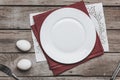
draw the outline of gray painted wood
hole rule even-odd
[[[30,76],[28,77],[33,76],[53,76],[52,72],[50,71],[46,62],[42,62],[36,63],[35,59],[35,55],[34,54],[22,53],[3,53],[5,54],[0,54],[0,63],[4,63],[2,64],[9,66],[12,70],[17,76]],[[120,53],[105,53],[105,54],[99,57],[93,59],[89,61],[74,68],[65,72],[62,74],[60,75],[72,75],[70,76],[74,75],[87,77],[88,76],[94,77],[95,76],[111,76],[114,70],[118,64],[120,60]],[[33,65],[32,64],[32,68],[28,71],[21,71],[16,68],[17,62],[22,59],[29,59],[31,60]],[[0,71],[0,76],[7,76],[1,72]],[[119,75],[120,77],[120,74]]]
[[[52,73],[49,69],[47,63],[45,62],[36,63],[35,58],[33,46],[29,53],[23,53],[18,50],[15,45],[16,41],[20,39],[25,39],[30,41],[32,45],[32,41],[31,34],[29,24],[29,15],[30,13],[41,12],[51,9],[57,8],[62,6],[64,5],[68,5],[79,1],[81,0],[18,0],[0,0],[0,63],[4,64],[10,67],[15,74],[20,77],[21,80],[109,80],[109,79],[120,60],[120,36],[119,38],[120,32],[120,0],[84,0],[86,4],[92,3],[101,2],[104,4],[105,15],[108,32],[108,36],[110,48],[110,52],[106,53],[102,56],[91,60],[70,70],[69,70],[62,74],[58,77],[54,77]],[[25,58],[26,58],[31,60],[33,64],[32,68],[28,71],[21,71],[16,68],[16,65],[19,60]],[[13,78],[9,77],[7,77],[4,73],[0,72],[0,80],[14,80]],[[119,77],[115,80],[119,80],[120,79]],[[80,77],[83,76],[85,77]]]
[[[78,77],[80,76],[76,77],[70,77],[72,76],[68,77],[20,77],[19,76],[20,80],[109,80],[109,77]],[[1,77],[0,80],[15,80],[13,78],[9,77]],[[119,80],[120,78],[119,77],[115,80]]]
[[[34,52],[32,40],[31,34],[31,30],[0,30],[0,50],[1,54],[3,52],[21,52],[16,48],[16,44],[17,40],[24,39],[25,39],[31,42],[32,46],[32,50],[31,48],[30,52]],[[120,30],[107,30],[108,32],[108,37],[110,49],[110,52],[120,52],[120,39],[119,34],[120,36]]]
[[[34,13],[39,12],[46,11],[48,10],[58,8],[56,7],[23,7],[17,6],[19,7],[0,7],[0,29],[30,29],[29,16],[30,13]],[[120,12],[120,7],[104,7],[106,21],[107,29],[120,29],[119,24],[120,26],[120,14],[119,16]]]
[[[66,5],[71,4],[77,2],[82,0],[19,0],[21,1],[15,0],[0,0],[0,5]],[[105,5],[119,6],[120,4],[120,0],[83,0],[87,3],[90,3],[101,2]]]

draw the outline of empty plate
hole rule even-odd
[[[93,49],[95,44],[96,38],[96,34],[95,27],[93,23],[89,17],[83,12],[77,9],[73,8],[63,8],[56,10],[49,15],[47,17],[44,21],[41,28],[40,35],[40,39],[42,47],[49,57],[58,62],[66,64],[70,64],[75,63],[81,61],[87,57]]]

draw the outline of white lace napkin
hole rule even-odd
[[[104,51],[109,51],[109,47],[108,42],[106,30],[105,17],[104,16],[103,7],[102,3],[96,3],[94,4],[86,5],[88,11],[91,19],[93,22],[95,26],[101,41],[102,45],[104,49]],[[39,46],[39,45],[32,31],[30,32],[32,32],[32,36],[34,45],[35,54],[36,58],[36,62],[42,61],[46,61],[46,59],[40,47]],[[38,14],[41,14],[41,12],[37,13],[34,13],[30,14],[30,25],[33,25],[34,24],[33,17],[34,16]]]

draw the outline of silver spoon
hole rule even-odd
[[[16,77],[16,75],[12,73],[11,69],[6,66],[2,64],[0,64],[0,71],[1,71],[12,77],[16,80],[20,80]]]

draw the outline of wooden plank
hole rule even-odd
[[[29,20],[30,22],[29,18],[29,14],[32,13],[43,11],[55,8],[53,7],[0,7],[0,29],[30,29],[30,25]]]
[[[50,9],[54,9],[58,7],[0,7],[0,29],[30,29],[29,16],[30,13],[40,12],[45,11]],[[120,29],[119,24],[120,26],[120,14],[119,16],[120,12],[120,7],[104,7],[105,13],[106,22],[107,26],[107,29]]]
[[[76,76],[78,77],[20,77],[19,76],[20,80],[109,80],[109,77],[82,77]],[[0,77],[0,80],[15,80],[13,78],[9,77]],[[119,80],[120,78],[119,77],[115,80]]]
[[[120,29],[120,25],[119,27],[120,23],[120,14],[119,16],[120,12],[120,7],[105,7],[104,10],[105,14],[105,18],[107,29]]]
[[[0,52],[18,52],[20,51],[16,48],[16,44],[17,40],[25,39],[31,42],[32,45],[33,43],[32,42],[31,31],[29,30],[0,30],[0,46],[1,44],[0,48]],[[32,48],[30,52],[34,52],[33,45]]]
[[[21,52],[16,48],[15,43],[18,41],[16,40],[25,39],[31,42],[32,46],[33,44],[32,42],[31,31],[29,30],[0,30],[0,52]],[[107,30],[108,32],[108,37],[110,49],[110,52],[120,52],[120,39],[119,34],[120,36],[120,30]],[[32,47],[32,48],[30,52],[34,52],[33,45]]]
[[[5,54],[0,54],[0,63],[6,65],[10,67],[14,73],[18,76],[39,76],[48,75],[52,75],[52,72],[50,71],[46,62],[36,63],[35,56],[34,54],[30,54],[20,53],[12,54],[14,53],[9,53]],[[31,60],[33,65],[31,69],[28,71],[22,71],[18,70],[16,66],[18,61],[22,59],[30,59]],[[4,73],[0,72],[0,76],[6,76]]]
[[[19,0],[21,1],[15,0],[0,0],[0,5],[66,5],[81,1],[82,0],[58,0],[60,1],[56,0],[58,1],[54,0],[33,0],[35,1],[31,0]],[[92,3],[101,2],[105,5],[119,6],[120,4],[120,0],[83,0],[87,3]]]
[[[108,35],[107,33],[108,36],[108,40],[110,51],[111,52],[119,52],[120,48],[120,39],[119,35],[120,31],[118,30],[107,30]]]
[[[42,62],[36,63],[35,59],[35,55],[34,54],[30,54],[16,53],[17,54],[11,53],[8,53],[4,54],[0,54],[0,63],[6,65],[10,67],[14,73],[18,76],[53,76],[52,72],[50,71],[46,62]],[[89,61],[74,68],[65,72],[66,73],[61,74],[61,76],[66,76],[64,75],[73,76],[71,75],[78,76],[82,76],[86,77],[88,76],[92,77],[97,76],[111,76],[114,70],[118,64],[120,60],[120,53],[107,53],[99,57],[93,59]],[[17,62],[21,59],[25,59],[23,58],[28,59],[30,59],[31,60],[33,65],[32,64],[32,68],[28,71],[21,71],[16,68],[16,66]],[[0,76],[7,76],[4,73],[0,72]],[[120,77],[120,74],[119,75]]]

